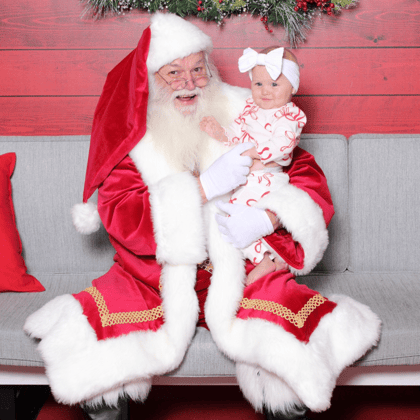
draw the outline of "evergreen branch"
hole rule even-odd
[[[214,21],[219,24],[223,23],[224,19],[236,15],[247,13],[253,16],[259,16],[268,31],[268,24],[275,26],[279,25],[285,27],[286,35],[292,47],[296,47],[299,43],[304,42],[311,25],[316,10],[326,11],[330,4],[330,0],[209,0],[79,0],[86,6],[82,16],[90,15],[94,19],[104,18],[108,15],[120,15],[135,9],[143,10],[151,13],[166,9],[170,12],[182,17],[190,15],[196,16],[206,21]],[[335,8],[327,14],[338,13],[341,9],[354,7],[359,0],[335,0]],[[305,2],[305,6],[300,6],[299,2]]]

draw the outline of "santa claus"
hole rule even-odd
[[[68,404],[83,404],[92,418],[119,419],[118,401],[125,397],[140,401],[146,400],[154,376],[167,373],[180,365],[198,325],[208,328],[219,349],[236,363],[238,381],[244,395],[257,411],[264,411],[269,419],[304,419],[305,410],[321,411],[328,408],[337,377],[343,369],[359,358],[379,339],[380,321],[368,308],[346,296],[325,297],[294,280],[296,275],[309,273],[321,259],[328,243],[327,227],[334,213],[325,177],[311,155],[297,147],[292,164],[284,170],[291,182],[261,199],[255,207],[244,208],[228,203],[231,191],[244,182],[252,162],[245,152],[253,145],[243,144],[229,149],[200,130],[199,123],[203,116],[210,114],[225,126],[237,115],[250,91],[222,83],[209,57],[212,49],[211,39],[191,23],[171,14],[155,14],[135,50],[110,72],[95,113],[83,200],[74,210],[74,223],[81,233],[90,233],[103,224],[116,251],[113,268],[80,294],[59,296],[30,316],[25,325],[26,333],[40,339],[39,347],[53,394],[58,401]],[[263,237],[273,252],[288,264],[245,287],[246,274],[253,268],[235,245],[252,242]],[[98,193],[97,206],[87,201],[96,189]],[[221,222],[225,235],[218,230]]]

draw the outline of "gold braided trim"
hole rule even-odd
[[[124,324],[144,322],[153,321],[163,316],[163,311],[162,306],[158,306],[152,309],[140,311],[110,313],[103,297],[96,287],[88,287],[85,291],[89,293],[93,298],[97,306],[103,328],[104,327],[120,324]]]
[[[296,326],[298,328],[302,328],[310,314],[319,306],[328,300],[318,293],[310,299],[297,314],[282,305],[275,302],[264,300],[243,298],[240,304],[241,307],[245,309],[251,309],[264,311],[272,313],[285,319]]]
[[[206,260],[202,262],[203,263],[197,265],[198,270],[199,269],[202,269],[210,273],[211,274],[213,273],[213,269],[214,269],[213,265],[210,260],[211,259],[206,259]]]

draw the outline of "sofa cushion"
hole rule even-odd
[[[335,214],[329,226],[329,245],[322,260],[314,270],[316,272],[342,272],[346,270],[348,265],[348,255],[349,251],[348,238],[348,171],[347,140],[344,136],[336,135],[326,135],[306,134],[302,136],[299,146],[306,150],[313,155],[326,176],[334,205]]]
[[[81,202],[89,144],[89,136],[64,136],[60,137],[0,137],[0,154],[10,151],[16,152],[17,162],[12,180],[16,218],[21,236],[26,264],[30,273],[65,273],[74,274],[107,270],[113,262],[114,251],[103,228],[94,234],[85,236],[78,233],[72,225],[71,209],[74,204]]]
[[[420,271],[420,220],[419,216],[420,200],[420,135],[357,135],[349,138],[349,171],[350,193],[349,198],[350,232],[350,270],[356,272]]]

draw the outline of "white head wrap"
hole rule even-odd
[[[289,80],[295,90],[295,94],[298,90],[300,77],[299,67],[295,62],[283,58],[284,48],[278,48],[266,54],[260,54],[251,48],[247,48],[239,59],[238,63],[239,67],[239,71],[243,73],[249,71],[249,73],[256,65],[261,65],[265,66],[267,71],[272,79],[275,80],[282,74]],[[252,81],[252,78],[251,72],[250,77]]]

